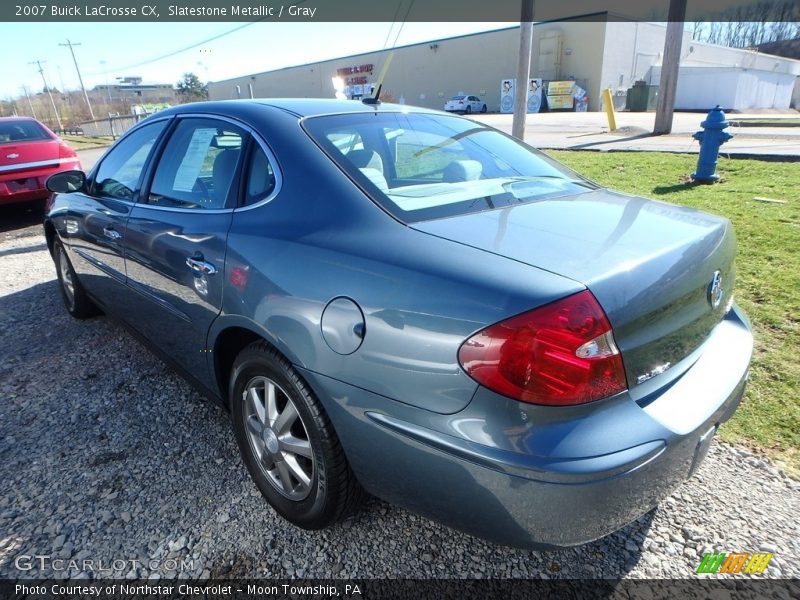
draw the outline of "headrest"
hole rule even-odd
[[[480,162],[475,160],[456,160],[447,165],[443,173],[443,182],[454,182],[471,181],[479,179],[482,172],[482,166]]]
[[[363,149],[356,150],[353,150],[346,155],[349,160],[358,168],[369,168],[374,169],[382,173],[384,172],[384,168],[382,160],[379,154],[373,150]]]

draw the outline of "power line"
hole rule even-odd
[[[111,71],[122,71],[135,68],[146,65],[169,58],[226,36],[241,30],[254,24],[262,21],[265,19],[259,19],[236,27],[232,29],[177,50],[147,60],[132,64],[99,72],[88,74],[91,76],[106,74]]]
[[[93,121],[95,118],[91,104],[85,87],[83,81],[74,51],[74,46],[80,46],[80,43],[72,43],[68,38],[65,44],[59,44],[59,46],[69,47],[77,73],[80,85],[83,92],[84,98],[87,105],[89,109],[90,116]]]
[[[397,17],[404,0],[400,0],[397,5],[394,13],[392,19],[390,26],[387,32],[386,38],[383,44],[383,49],[385,50],[387,46],[393,29],[396,23]]]
[[[398,42],[399,38],[406,23],[409,15],[414,4],[416,0],[412,0],[409,4],[400,26],[393,42],[392,48],[395,48]]]

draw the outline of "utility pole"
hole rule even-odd
[[[108,76],[108,70],[104,70],[105,79],[107,95],[108,100],[108,104],[107,109],[111,109],[112,99],[109,81]],[[100,63],[104,69],[107,63],[105,60],[101,60]]]
[[[657,135],[666,134],[672,131],[673,116],[678,76],[687,0],[670,0],[668,15],[668,21],[663,55],[657,107],[653,134]]]
[[[514,103],[514,111],[512,125],[512,136],[524,141],[525,126],[527,110],[527,102],[528,82],[530,71],[530,59],[532,46],[533,28],[534,0],[522,0],[521,7],[520,38],[520,45]]]
[[[28,102],[31,112],[32,117],[36,120],[36,115],[28,90],[27,86],[22,86],[22,88],[24,92]]]
[[[45,77],[43,68],[40,60],[36,60],[29,63],[30,64],[35,64],[38,66],[42,79],[44,86],[47,91],[55,116],[59,129],[63,129],[62,123],[53,98],[49,85],[48,85]]]
[[[74,46],[80,46],[80,43],[72,43],[68,38],[65,44],[59,44],[60,46],[69,47],[73,60],[79,80],[81,88],[83,92],[84,98],[89,109],[91,120],[95,120],[95,118],[91,104],[85,87],[82,78],[75,55],[74,50]]]

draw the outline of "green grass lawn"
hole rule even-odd
[[[730,122],[736,122],[755,125],[782,126],[795,126],[800,125],[800,118],[789,117],[785,118],[771,118],[768,116],[761,118],[744,118],[740,119],[733,115],[727,117]]]
[[[603,185],[667,202],[693,207],[728,217],[734,225],[738,240],[736,300],[749,316],[754,326],[756,346],[749,385],[744,400],[734,418],[720,430],[722,438],[763,449],[795,474],[800,474],[800,316],[800,163],[721,159],[717,170],[723,181],[714,185],[691,185],[686,176],[694,171],[696,156],[661,153],[549,151],[550,155]],[[788,201],[784,204],[758,202],[753,197],[764,197]]]
[[[59,137],[75,150],[79,150],[92,148],[105,147],[111,145],[113,141],[111,136],[92,137],[88,136],[62,135]]]

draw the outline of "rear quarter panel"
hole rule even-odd
[[[283,174],[283,187],[271,203],[235,212],[229,235],[223,313],[212,329],[212,341],[227,325],[245,326],[264,336],[298,366],[415,406],[442,413],[456,412],[468,404],[478,385],[458,366],[457,353],[461,343],[472,333],[492,323],[584,288],[581,284],[508,259],[414,231],[383,212],[336,167],[301,130],[296,118],[276,118],[260,127],[278,160]],[[364,316],[367,331],[360,347],[348,356],[336,353],[324,341],[320,320],[327,303],[342,295],[356,301]],[[246,287],[229,284],[234,269],[248,273]]]

